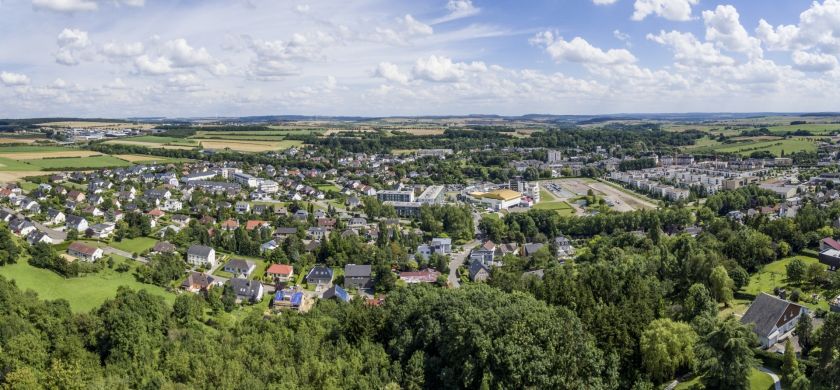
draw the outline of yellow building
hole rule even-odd
[[[495,210],[500,210],[509,208],[517,205],[521,202],[522,194],[516,191],[505,189],[499,189],[487,192],[475,192],[468,194],[477,201],[486,204],[491,208]]]

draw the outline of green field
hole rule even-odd
[[[58,169],[62,168],[73,169],[87,169],[94,168],[117,167],[124,167],[132,165],[132,164],[124,160],[108,155],[102,155],[98,156],[81,158],[76,157],[60,158],[49,158],[34,160],[27,160],[28,164],[44,169]]]
[[[337,192],[341,189],[332,184],[320,184],[313,186],[319,190],[324,192],[333,191]]]
[[[773,390],[774,386],[772,378],[767,374],[757,369],[753,369],[750,376],[750,390]],[[675,390],[683,390],[688,389],[695,385],[700,383],[701,377],[695,377],[685,382],[680,382],[675,388]]]
[[[731,153],[739,154],[747,156],[756,151],[768,151],[777,156],[781,156],[783,150],[785,154],[803,151],[812,152],[817,150],[816,144],[813,140],[805,138],[793,138],[789,139],[760,141],[750,142],[750,141],[731,144],[721,144],[716,146],[704,147],[698,147],[692,151],[699,152],[708,152]]]
[[[802,124],[798,125],[780,125],[768,127],[769,131],[775,134],[783,134],[797,131],[798,130],[803,130],[808,131],[815,135],[819,135],[828,134],[834,131],[840,131],[840,124]]]
[[[556,201],[546,202],[542,201],[536,205],[532,208],[542,210],[554,210],[563,215],[573,215],[575,212],[573,208],[567,203],[563,201]]]
[[[812,309],[820,308],[825,310],[829,310],[828,303],[822,296],[816,304],[805,301],[805,295],[810,295],[810,293],[819,293],[819,291],[811,291],[805,286],[795,286],[787,282],[786,271],[786,267],[794,258],[798,258],[807,266],[811,264],[818,263],[817,259],[805,256],[795,256],[779,260],[766,265],[758,272],[750,277],[749,284],[742,290],[746,293],[752,295],[757,295],[762,292],[772,294],[775,287],[781,287],[790,291],[794,288],[800,288],[803,292],[803,299],[800,303]],[[750,302],[746,302],[747,306]]]
[[[136,290],[144,289],[156,295],[164,297],[169,304],[174,303],[175,295],[167,292],[161,287],[139,283],[134,278],[131,271],[120,273],[107,268],[97,274],[76,278],[67,279],[51,271],[34,267],[28,264],[24,259],[15,264],[0,267],[0,275],[15,280],[17,286],[23,290],[32,290],[38,293],[40,298],[49,300],[66,299],[74,312],[87,312],[99,306],[107,299],[114,297],[119,286],[126,286]],[[137,264],[131,261],[132,268]],[[119,258],[115,257],[119,263]]]
[[[121,241],[114,241],[110,242],[110,246],[131,253],[140,253],[144,251],[153,247],[157,242],[157,240],[152,238],[146,237],[139,237],[131,239],[124,239]]]
[[[72,148],[68,148],[56,146],[37,146],[28,145],[24,146],[20,146],[0,147],[0,155],[7,153],[14,153],[37,152],[45,152],[64,151],[73,150]]]
[[[42,168],[27,163],[27,162],[10,159],[8,158],[0,157],[0,171],[38,171]]]
[[[689,150],[704,148],[712,148],[721,145],[720,142],[707,136],[696,140],[694,145],[687,146],[682,149]]]
[[[286,137],[283,135],[270,135],[256,134],[252,135],[230,134],[208,134],[204,135],[196,135],[189,138],[194,139],[200,140],[209,139],[207,140],[218,139],[244,141],[283,141]]]
[[[178,145],[178,144],[190,146],[194,146],[198,143],[184,138],[169,137],[161,136],[140,136],[136,137],[121,138],[122,140],[138,142],[154,143],[161,144],[169,144]]]

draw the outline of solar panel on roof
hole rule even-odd
[[[293,294],[291,300],[291,304],[294,306],[300,306],[302,302],[303,294],[302,292],[298,292]]]

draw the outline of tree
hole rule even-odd
[[[751,370],[758,364],[753,354],[752,345],[756,343],[756,336],[750,329],[743,325],[732,315],[724,319],[717,319],[709,333],[701,337],[697,352],[699,364],[699,371],[703,376],[702,382],[709,388],[722,389],[745,390],[749,388],[749,378]]]
[[[827,282],[828,280],[826,265],[816,262],[811,264],[806,268],[805,275],[809,283],[816,286]]]
[[[640,346],[644,366],[655,382],[662,382],[673,377],[677,370],[683,368],[692,368],[695,363],[694,349],[698,336],[688,324],[667,319],[658,319],[651,322],[641,335]]]
[[[798,258],[794,258],[786,267],[786,272],[788,280],[792,283],[800,283],[805,275],[806,268],[805,264],[802,260]]]
[[[785,349],[782,368],[782,379],[785,384],[789,386],[796,382],[800,377],[804,376],[800,368],[799,363],[796,357],[794,349],[790,339],[787,339],[785,345]]]
[[[814,372],[814,379],[817,384],[825,386],[827,388],[833,388],[838,383],[840,383],[840,346],[840,314],[836,313],[830,313],[825,319],[823,326],[818,333],[820,334],[817,344],[820,349],[820,354],[818,358],[818,365]]]
[[[203,300],[198,295],[192,294],[180,294],[176,299],[173,305],[173,316],[178,323],[182,325],[186,325],[194,321],[200,320],[203,313]]]
[[[6,223],[0,221],[0,266],[7,264],[12,264],[16,262],[20,254],[20,249],[17,243],[17,239],[13,236]]]
[[[723,303],[728,307],[733,298],[733,294],[734,282],[729,276],[724,266],[720,265],[713,269],[709,279],[711,292],[717,302]]]
[[[404,388],[408,390],[418,390],[423,389],[425,370],[424,366],[425,362],[425,353],[421,350],[414,352],[408,361],[408,365],[406,368],[404,383]]]
[[[717,315],[718,309],[717,305],[711,296],[707,288],[703,284],[697,283],[689,288],[687,296],[683,304],[682,318],[687,321],[691,321],[699,317],[704,317],[714,319]]]
[[[813,346],[813,325],[811,317],[807,312],[801,314],[800,318],[795,328],[794,333],[798,338],[798,342],[802,350],[803,356],[807,356],[809,351]]]
[[[231,285],[226,283],[223,288],[222,297],[221,295],[221,300],[223,307],[226,312],[231,312],[235,308],[236,304],[236,294]]]

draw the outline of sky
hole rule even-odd
[[[797,0],[726,1],[692,0],[191,0],[0,0],[0,117],[175,117],[278,115],[282,114],[372,116],[495,114],[503,115],[698,112],[793,112],[840,111],[840,0],[805,1]]]

